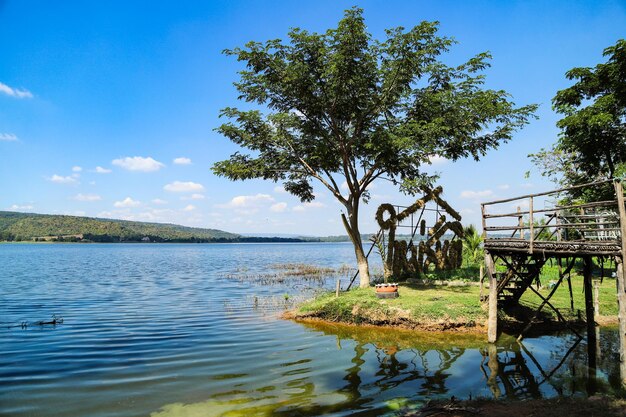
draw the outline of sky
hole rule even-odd
[[[318,32],[335,27],[346,9],[356,5],[363,8],[368,29],[375,38],[384,38],[384,29],[398,26],[411,27],[424,20],[440,22],[440,34],[453,37],[459,42],[442,59],[449,64],[459,64],[478,53],[489,50],[494,58],[486,74],[486,87],[508,91],[517,105],[539,103],[538,118],[514,135],[513,139],[477,162],[436,160],[426,170],[439,174],[445,200],[462,213],[463,223],[480,225],[480,202],[552,189],[554,185],[540,175],[526,156],[556,142],[559,132],[555,125],[560,116],[550,108],[555,92],[572,84],[564,76],[570,68],[603,63],[602,50],[626,36],[626,1],[305,1],[108,1],[104,2],[0,0],[0,210],[85,216],[172,223],[225,230],[234,233],[326,236],[345,234],[340,219],[341,207],[328,192],[315,184],[317,198],[307,205],[285,192],[280,184],[262,181],[233,182],[213,175],[209,168],[216,162],[227,158],[239,149],[214,130],[220,124],[219,109],[240,105],[233,83],[243,65],[221,51],[251,42],[285,37],[292,26]],[[379,203],[409,204],[415,199],[401,194],[391,184],[378,182],[371,188],[372,200],[361,212],[361,232],[376,232],[374,213]]]

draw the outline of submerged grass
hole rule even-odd
[[[283,264],[273,264],[264,272],[251,271],[246,268],[239,269],[232,273],[228,273],[221,275],[225,279],[242,282],[248,282],[254,284],[267,286],[299,283],[309,283],[322,285],[330,278],[347,276],[352,270],[351,266],[343,265],[337,268],[323,267],[308,264],[296,263],[287,263]]]

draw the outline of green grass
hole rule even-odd
[[[585,318],[585,298],[583,290],[583,277],[576,275],[572,275],[572,293],[574,301],[574,310],[572,311],[570,307],[570,296],[567,283],[565,279],[550,300],[551,304],[560,311],[563,316],[567,319],[575,319],[578,315],[578,310],[580,310],[581,317]],[[614,279],[605,278],[599,287],[599,293],[600,315],[605,316],[617,316],[616,284]],[[532,308],[537,308],[542,301],[539,297],[530,290],[527,290],[520,300],[522,305]],[[545,286],[548,281],[542,280],[544,287],[538,291],[546,298],[551,290]],[[554,318],[556,314],[546,305],[542,311]]]
[[[449,327],[464,326],[471,327],[484,324],[487,318],[487,309],[479,301],[479,285],[471,284],[463,286],[421,286],[409,284],[401,284],[399,289],[400,297],[396,299],[376,299],[374,288],[360,288],[341,293],[337,298],[334,293],[326,293],[300,305],[295,313],[295,317],[314,317],[329,321],[357,324],[392,325],[413,328],[429,328],[433,330],[444,330]],[[572,273],[572,292],[574,300],[574,311],[570,307],[570,295],[565,279],[549,302],[568,320],[574,320],[580,317],[585,318],[585,305],[582,276]],[[605,277],[599,288],[600,315],[613,317],[617,315],[615,280]],[[543,287],[538,291],[546,298],[550,292],[549,283],[558,279],[558,270],[554,267],[547,266],[541,280]],[[533,313],[542,301],[539,297],[528,289],[519,301],[522,306],[527,307],[526,314]],[[546,305],[542,311],[544,317],[555,320],[557,315]],[[488,294],[488,289],[484,288],[484,294]],[[502,319],[510,318],[503,314]]]
[[[432,287],[421,287],[409,285],[401,285],[399,291],[400,297],[396,299],[377,299],[373,288],[357,289],[344,293],[337,297],[332,293],[325,294],[301,305],[298,311],[304,315],[310,315],[333,321],[352,323],[391,324],[398,324],[404,321],[408,325],[442,320],[467,323],[482,321],[486,318],[486,313],[478,301],[479,291],[477,286],[449,287],[442,286]]]

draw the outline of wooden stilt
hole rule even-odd
[[[584,293],[585,297],[585,304],[587,328],[587,344],[589,368],[595,371],[596,365],[596,338],[594,314],[594,308],[592,282],[592,258],[586,255],[583,259]]]
[[[618,310],[619,332],[620,360],[620,376],[622,383],[622,385],[626,387],[626,284],[626,272],[623,263],[623,259],[616,259],[617,267],[616,281],[617,291]]]
[[[486,273],[489,279],[489,307],[488,330],[488,343],[495,343],[497,339],[497,335],[498,297],[498,287],[496,278],[493,258],[489,252],[485,252],[485,267]]]
[[[618,306],[619,335],[620,357],[620,375],[623,386],[626,386],[626,272],[624,266],[624,261],[626,258],[626,210],[624,196],[623,186],[621,181],[615,181],[614,186],[618,204],[618,208],[620,223],[621,256],[616,256],[615,259],[617,268],[616,275],[617,296]]]
[[[479,295],[479,299],[482,303],[483,302],[484,280],[484,269],[483,265],[480,265],[479,276],[480,290]]]

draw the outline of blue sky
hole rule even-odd
[[[553,186],[535,172],[526,180],[523,173],[533,169],[526,155],[554,142],[558,134],[550,101],[556,91],[569,85],[564,72],[576,66],[591,66],[604,61],[601,50],[626,36],[626,2],[596,1],[266,1],[158,2],[148,1],[64,2],[0,1],[0,210],[69,214],[176,223],[244,233],[269,233],[326,235],[344,233],[339,217],[341,207],[321,187],[315,203],[304,206],[272,182],[230,182],[209,172],[212,163],[228,157],[237,148],[212,130],[219,125],[219,108],[238,105],[233,85],[241,64],[221,54],[222,49],[240,46],[251,40],[283,39],[291,26],[320,32],[336,25],[344,10],[356,4],[365,9],[366,24],[375,37],[382,37],[384,28],[399,26],[411,27],[423,20],[440,20],[440,34],[454,37],[459,42],[444,59],[452,65],[488,49],[493,55],[492,66],[487,72],[487,87],[510,91],[516,104],[540,103],[539,118],[514,136],[514,140],[479,161],[439,161],[429,169],[440,173],[445,198],[464,215],[465,222],[479,223],[480,201],[549,189]],[[381,182],[372,190],[373,200],[361,214],[362,232],[376,231],[372,213],[381,202],[406,203],[412,200]]]

